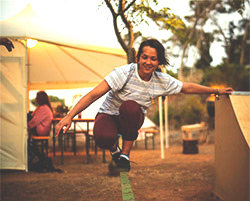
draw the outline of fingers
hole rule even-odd
[[[66,133],[68,129],[69,129],[71,125],[71,121],[67,121],[63,119],[64,120],[62,120],[56,125],[55,130],[55,136],[56,138],[59,134],[62,129],[64,134],[65,133]]]
[[[55,136],[56,138],[59,134],[62,127],[61,127],[59,123],[58,123],[55,128]]]
[[[226,88],[226,90],[224,90],[228,93],[226,94],[231,94],[234,90],[231,88]]]
[[[70,124],[68,125],[63,129],[63,133],[66,133],[70,126]]]
[[[232,94],[232,93],[234,90],[230,87],[226,88],[225,88],[221,90],[220,94]]]
[[[60,122],[56,125],[55,132],[55,137],[57,137],[62,129],[63,128],[63,124]]]
[[[4,45],[9,52],[11,52],[14,47],[13,43],[7,38],[0,38],[0,45]]]

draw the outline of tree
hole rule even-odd
[[[245,61],[247,56],[246,52],[248,47],[249,50],[249,45],[247,46],[248,41],[249,37],[249,15],[245,12],[245,6],[248,5],[249,7],[249,0],[228,0],[226,1],[224,0],[217,4],[216,8],[213,13],[211,13],[209,17],[215,26],[216,27],[213,31],[214,39],[218,41],[223,41],[227,58],[226,62],[230,63],[238,63],[241,65],[247,64]],[[231,17],[228,17],[228,29],[221,28],[223,27],[218,22],[218,18],[219,20],[221,14],[226,14],[230,16],[230,14],[238,14],[243,18],[236,23],[235,23]],[[235,50],[236,45],[239,49]],[[235,52],[239,51],[239,53]]]
[[[202,30],[205,24],[208,19],[208,16],[211,11],[215,9],[217,2],[216,0],[214,1],[205,0],[203,1],[190,1],[190,6],[194,12],[194,14],[190,16],[186,16],[186,18],[191,25],[190,26],[190,27],[186,29],[186,36],[184,43],[182,45],[182,49],[181,62],[178,73],[178,78],[183,81],[184,56],[185,57],[189,45],[196,45],[197,49],[199,49],[202,42],[201,41],[204,37],[204,31]],[[185,35],[183,32],[182,35]]]
[[[249,30],[249,26],[250,20],[248,19],[243,19],[239,21],[239,22],[236,26],[235,23],[231,21],[229,25],[230,36],[228,39],[229,42],[227,44],[227,53],[228,59],[227,57],[227,62],[231,64],[232,63],[237,63],[241,65],[245,65],[250,64],[249,61],[249,43],[250,39]],[[235,30],[241,31],[242,30],[243,30],[243,34],[235,34]]]
[[[61,99],[56,96],[49,95],[49,99],[51,103],[54,102],[60,102],[62,106],[63,105],[65,104],[64,99]],[[32,98],[34,99],[31,99],[31,103],[35,106],[39,106],[38,105],[36,101],[36,98]]]
[[[233,88],[234,90],[239,91],[250,91],[250,68],[245,65],[234,64],[230,64],[226,62],[215,67],[210,67],[206,69],[203,77],[202,84],[207,85],[223,85],[224,87],[229,86]]]
[[[230,41],[226,34],[227,30],[223,29],[219,23],[218,24],[218,19],[222,13],[226,14],[237,13],[243,14],[247,0],[241,0],[237,1],[233,0],[213,0],[215,1],[205,0],[201,1],[197,0],[190,0],[189,5],[194,14],[184,17],[187,21],[184,29],[177,29],[176,32],[171,39],[174,44],[179,46],[182,52],[180,58],[181,58],[181,62],[178,73],[178,77],[181,81],[183,78],[183,70],[185,66],[184,60],[188,53],[189,47],[194,46],[199,53],[199,57],[194,58],[197,60],[194,67],[204,69],[209,67],[212,58],[210,54],[210,44],[214,41],[223,38],[227,54],[229,55]],[[243,46],[247,44],[247,36],[249,36],[249,23],[244,25],[245,33],[242,42],[241,61],[243,61],[245,57],[245,48]],[[213,23],[213,30],[205,31],[204,28],[208,23]],[[237,27],[230,27],[234,29]]]
[[[121,46],[127,55],[127,63],[136,62],[136,52],[134,48],[135,38],[143,35],[139,32],[134,33],[134,26],[138,26],[140,23],[144,22],[148,23],[146,17],[149,21],[150,17],[154,22],[160,26],[160,24],[165,24],[168,29],[174,29],[177,27],[181,27],[183,23],[180,19],[173,14],[169,13],[169,8],[164,8],[159,11],[155,11],[150,4],[156,5],[158,4],[157,0],[133,0],[129,1],[125,0],[104,0],[111,13],[113,18],[114,31]]]
[[[199,58],[195,64],[195,66],[197,69],[201,69],[203,70],[207,68],[210,64],[212,62],[212,58],[210,54],[210,49],[211,43],[213,40],[212,34],[208,33],[204,33],[203,36],[202,40],[200,42],[199,46],[197,48],[199,52],[200,56],[200,60]]]

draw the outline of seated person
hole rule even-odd
[[[31,120],[29,120],[28,125],[28,127],[29,135],[44,136],[48,136],[50,131],[53,117],[52,107],[51,106],[48,95],[43,91],[39,91],[38,93],[37,91],[36,101],[38,105],[38,106],[35,110],[31,115]]]

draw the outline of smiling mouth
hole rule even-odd
[[[152,67],[145,66],[143,67],[147,70],[150,70],[154,67],[150,66]]]

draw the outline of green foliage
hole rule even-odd
[[[54,96],[50,95],[49,98],[50,102],[61,102],[62,105],[66,104],[64,103],[64,99],[61,99],[56,96]],[[38,105],[36,102],[36,98],[32,99],[31,98],[31,103],[35,106],[37,107]]]
[[[177,79],[178,75],[179,74],[175,73],[171,70],[167,70],[167,74],[168,74],[173,77]]]
[[[175,31],[178,29],[184,29],[184,23],[181,19],[181,18],[177,16],[173,13],[169,13],[170,9],[166,7],[161,9],[158,11],[153,10],[151,7],[145,7],[141,9],[144,10],[147,16],[148,17],[152,19],[157,25],[163,29],[165,29]]]
[[[235,23],[231,21],[229,24],[229,28],[230,34],[229,43],[227,49],[228,62],[231,63],[241,63],[240,58],[243,50],[244,50],[244,60],[241,62],[245,65],[250,64],[249,56],[250,52],[250,48],[249,44],[247,44],[250,39],[249,30],[249,26],[250,20],[248,19],[242,19],[236,25]],[[236,32],[241,32],[239,31],[244,31],[243,34],[239,34]],[[247,32],[247,33],[244,32],[248,31]]]
[[[56,107],[54,116],[57,117],[63,117],[67,115],[65,114],[67,114],[69,110],[68,106],[67,106],[63,104],[64,105],[59,105]]]
[[[196,96],[188,96],[186,102],[182,105],[180,107],[175,117],[180,123],[179,126],[183,125],[184,124],[191,124],[198,123],[202,121],[204,117],[206,112],[206,108],[201,102],[201,101],[200,97]]]
[[[49,95],[51,96],[49,96],[50,102],[62,102],[60,103],[64,104],[64,99],[61,99],[56,96]]]
[[[61,99],[56,96],[49,95],[49,99],[51,103],[51,105],[53,109],[53,113],[54,117],[63,117],[67,114],[69,110],[68,106],[65,105],[65,103],[64,99]],[[35,98],[31,100],[31,103],[35,106],[37,107],[38,106],[36,102]],[[53,104],[54,103],[56,104]]]
[[[233,88],[234,90],[243,91],[250,91],[250,70],[249,66],[242,66],[238,64],[230,64],[224,63],[215,67],[211,67],[207,69],[206,70],[203,77],[202,84],[207,85],[220,85],[229,86]]]
[[[212,34],[203,32],[203,39],[200,43],[199,51],[200,55],[200,59],[197,61],[195,65],[197,69],[205,69],[210,66],[210,64],[212,61],[213,60],[210,54],[210,48],[212,41],[213,43],[213,38]]]
[[[185,100],[178,107],[174,104],[169,104],[168,107],[168,117],[169,127],[173,129],[179,129],[182,125],[189,124],[199,123],[202,121],[206,121],[208,116],[207,114],[206,107],[206,103],[203,103],[201,97],[196,95],[185,95]],[[158,125],[159,125],[159,111],[157,110],[153,116],[152,121]],[[163,117],[163,122],[165,122],[165,120]]]
[[[39,105],[36,103],[36,99],[34,98],[35,99],[31,99],[31,103],[35,106],[37,107]]]
[[[128,63],[135,62],[135,54],[134,43],[136,38],[143,38],[143,33],[140,33],[140,31],[134,32],[134,27],[138,27],[142,22],[149,24],[149,21],[154,22],[158,25],[170,30],[180,29],[183,28],[183,24],[184,24],[180,18],[169,12],[170,8],[163,8],[159,10],[155,10],[153,6],[158,5],[158,0],[122,0],[118,1],[114,0],[104,0],[105,3],[112,15],[113,19],[114,30],[117,37],[118,41],[123,49],[127,54],[127,59]]]
[[[243,10],[245,10],[245,5],[249,4],[249,0],[223,0],[216,8],[218,12],[223,13],[228,13],[237,12],[242,15],[243,14]]]

